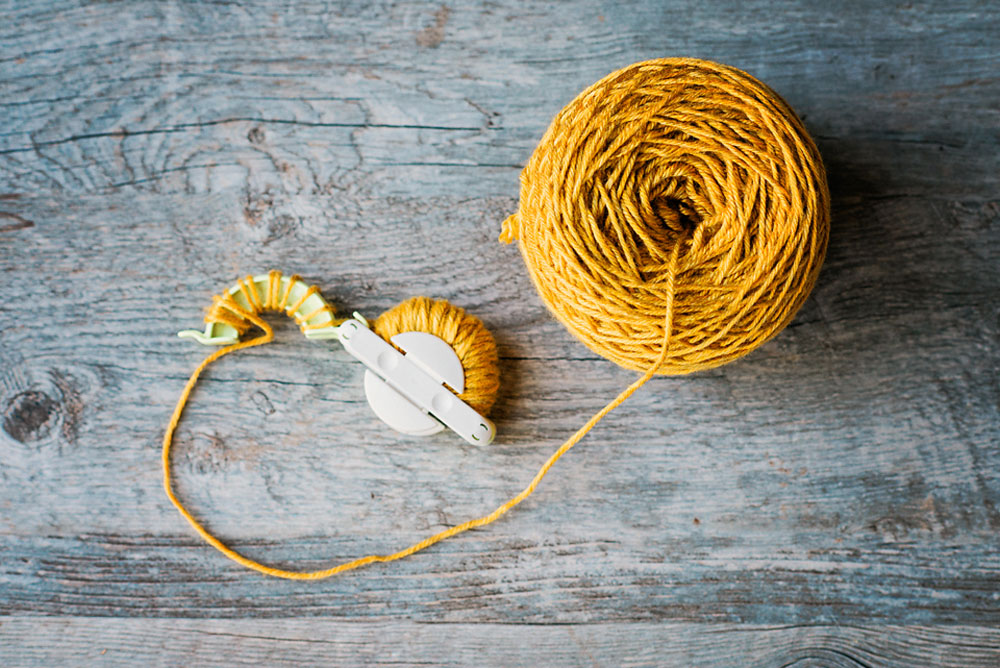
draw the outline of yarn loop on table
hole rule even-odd
[[[630,370],[647,371],[660,355],[668,302],[674,301],[669,348],[655,373],[681,374],[722,365],[757,348],[787,325],[810,293],[825,255],[829,226],[829,196],[823,164],[814,143],[788,104],[768,87],[740,69],[696,59],[659,59],[635,64],[611,74],[585,90],[556,116],[521,175],[520,210],[505,221],[501,241],[520,240],[521,253],[541,298],[557,318],[591,350]]]
[[[387,562],[401,559],[454,535],[492,522],[529,495],[530,491],[524,492],[486,516],[452,526],[394,553],[361,557],[323,569],[311,571],[289,570],[266,565],[234,550],[210,531],[187,509],[174,492],[172,480],[171,453],[174,435],[189,399],[202,373],[213,362],[233,352],[270,343],[274,338],[273,328],[261,317],[264,312],[283,312],[296,320],[303,332],[332,328],[344,320],[336,318],[333,308],[327,304],[304,315],[297,312],[310,295],[319,293],[316,286],[307,287],[299,299],[291,299],[292,287],[301,280],[297,274],[289,277],[283,290],[281,271],[268,271],[266,289],[259,291],[252,275],[237,281],[237,287],[247,306],[241,306],[230,290],[216,296],[204,319],[208,323],[228,325],[242,335],[255,328],[261,332],[255,337],[220,348],[205,358],[191,374],[179,398],[164,435],[161,457],[164,489],[169,500],[203,539],[233,561],[263,574],[286,579],[305,580],[321,579],[375,562]],[[457,395],[482,414],[487,414],[495,401],[499,385],[498,353],[494,338],[480,319],[443,300],[413,297],[381,314],[373,325],[375,332],[387,340],[401,332],[420,331],[438,336],[454,349],[462,365],[465,376],[465,391]]]

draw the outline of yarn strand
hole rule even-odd
[[[659,356],[646,372],[595,414],[571,436],[548,458],[523,490],[488,514],[462,523],[439,532],[396,552],[384,555],[372,554],[339,564],[326,569],[310,571],[296,571],[272,567],[238,553],[224,543],[194,518],[177,497],[172,489],[170,455],[173,437],[189,398],[201,374],[211,363],[232,352],[265,344],[273,341],[273,329],[258,315],[244,311],[241,315],[264,332],[261,336],[225,347],[208,356],[192,373],[181,394],[164,435],[162,457],[165,491],[171,502],[204,540],[234,562],[265,575],[292,580],[319,580],[370,564],[390,562],[404,558],[466,531],[493,523],[531,495],[558,460],[578,443],[584,436],[608,414],[624,402],[656,373],[668,353],[673,320],[673,276],[676,271],[678,253],[676,247],[672,253],[667,272],[667,290],[661,347]]]

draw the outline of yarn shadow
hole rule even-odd
[[[837,139],[818,142],[828,173],[833,213],[827,258],[812,295],[785,331],[753,353],[729,365],[674,380],[702,386],[719,403],[742,398],[759,407],[761,397],[781,414],[802,415],[825,411],[833,397],[840,397],[846,406],[863,403],[865,398],[905,393],[914,383],[929,402],[935,379],[949,374],[958,360],[985,348],[996,351],[995,341],[989,339],[991,313],[996,313],[1000,285],[981,238],[1000,223],[1000,206],[995,202],[964,204],[922,194],[933,167],[929,153],[926,165],[911,165],[905,173],[887,179],[885,167],[901,156],[887,155],[873,162],[862,140]],[[487,321],[501,351],[501,389],[491,415],[503,434],[523,423],[524,398],[533,367],[516,357],[524,342]],[[655,381],[620,410],[642,412],[643,394],[660,391]],[[956,312],[968,315],[967,321],[956,320]],[[715,384],[722,389],[717,394],[707,387]]]
[[[788,328],[772,341],[740,361],[714,371],[734,384],[759,383],[787,389],[775,391],[779,399],[801,407],[824,405],[838,392],[845,397],[911,392],[929,393],[936,379],[951,375],[962,359],[998,348],[990,336],[999,302],[1000,281],[986,243],[1000,222],[1000,206],[997,202],[951,201],[938,196],[924,183],[934,171],[934,165],[910,165],[905,174],[887,179],[884,166],[902,157],[888,155],[875,162],[857,160],[867,149],[848,140],[819,141],[831,189],[832,215],[828,253],[814,291]],[[946,190],[948,175],[941,173],[942,190]]]

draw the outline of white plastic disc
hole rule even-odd
[[[418,407],[390,386],[374,372],[367,369],[364,380],[365,393],[369,404],[377,416],[389,426],[399,432],[410,435],[429,435],[442,431],[446,426]],[[459,358],[450,345],[438,337],[424,332],[411,331],[398,334],[391,338],[392,343],[404,351],[406,358],[414,362],[438,381],[445,383],[459,393],[464,390],[464,371]]]

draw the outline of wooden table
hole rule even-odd
[[[1000,662],[1000,409],[998,323],[1000,312],[1000,8],[994,3],[569,2],[192,2],[66,3],[4,2],[0,30],[0,258],[6,295],[0,307],[0,664],[7,666],[100,665],[513,665],[992,666]],[[272,564],[305,569],[395,548],[489,510],[519,490],[554,448],[636,376],[592,354],[552,319],[534,292],[515,248],[495,242],[502,219],[516,209],[519,171],[553,115],[581,89],[620,65],[666,54],[703,57],[743,67],[786,97],[815,136],[828,166],[835,212],[828,258],[813,296],[784,334],[740,362],[689,377],[657,378],[596,428],[525,503],[500,521],[401,561],[314,583],[266,579],[227,560],[200,540],[169,504],[161,488],[160,441],[174,401],[205,350],[173,333],[199,324],[210,297],[246,273],[278,268],[315,281],[338,308],[374,316],[414,293],[446,298],[482,317],[499,341],[503,376],[494,446],[476,449],[445,433],[427,439],[401,439],[378,422],[364,402],[361,367],[334,343],[308,343],[282,318],[276,344],[225,359],[209,371],[181,425],[174,458],[179,492],[196,515],[241,551]]]

